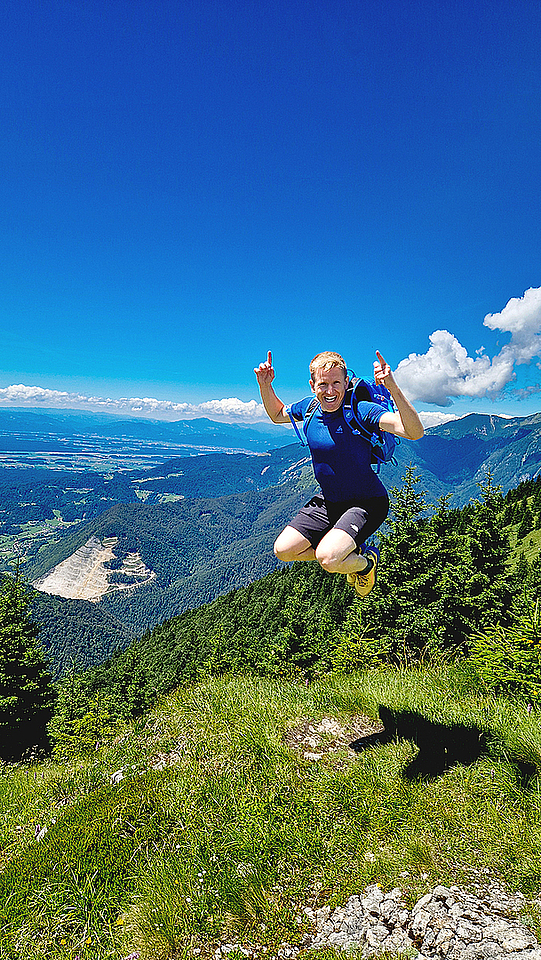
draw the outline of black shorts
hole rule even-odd
[[[334,503],[328,502],[320,495],[315,495],[299,512],[289,525],[303,535],[315,549],[325,534],[333,528],[347,532],[355,541],[358,548],[376,531],[386,518],[389,510],[389,501],[386,495],[350,502]]]

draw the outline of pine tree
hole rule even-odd
[[[486,470],[485,479],[477,484],[480,490],[481,495],[480,500],[485,506],[494,512],[499,512],[503,509],[504,503],[504,498],[502,492],[502,487],[498,484],[493,484],[494,476],[491,470]]]
[[[504,581],[508,545],[494,512],[495,507],[502,504],[501,492],[490,483],[482,488],[483,500],[459,512],[449,509],[449,496],[441,498],[432,517],[423,516],[426,506],[423,492],[416,489],[420,478],[408,467],[402,489],[392,488],[392,513],[388,524],[389,532],[380,534],[381,563],[377,587],[363,602],[363,623],[368,636],[377,635],[383,638],[387,650],[398,663],[407,663],[442,654],[459,656],[467,651],[469,635],[490,614],[497,623],[501,620],[510,597]]]
[[[494,583],[506,574],[506,565],[509,553],[509,539],[502,529],[502,516],[504,505],[500,487],[492,485],[492,475],[487,473],[486,481],[478,484],[480,495],[479,500],[473,501],[474,511],[467,536],[468,544],[475,568]],[[524,511],[524,504],[521,500],[520,505]]]
[[[526,503],[517,533],[517,537],[520,539],[524,539],[534,528],[534,518],[530,508],[527,503]]]
[[[19,760],[35,748],[40,752],[48,747],[47,725],[52,716],[55,697],[51,677],[37,639],[39,629],[30,617],[28,592],[22,583],[17,569],[16,576],[5,575],[0,585],[0,758],[9,761]]]
[[[421,482],[421,478],[417,474],[414,466],[410,464],[406,468],[406,472],[402,479],[403,483],[401,487],[392,486],[390,490],[392,506],[392,519],[389,523],[396,532],[409,523],[415,522],[431,505],[426,502],[426,490],[417,490],[417,485]]]

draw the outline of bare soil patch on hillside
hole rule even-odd
[[[351,759],[366,746],[376,742],[378,736],[384,733],[384,727],[380,722],[359,714],[347,722],[341,721],[334,717],[325,717],[319,720],[305,719],[295,726],[287,730],[284,736],[284,742],[296,752],[302,755],[304,759],[316,761],[326,758],[343,759],[347,757]]]
[[[113,572],[106,565],[115,558],[114,548],[118,540],[114,536],[101,541],[94,535],[81,547],[65,560],[58,564],[43,577],[33,583],[34,588],[42,592],[70,599],[82,599],[97,603],[104,595],[120,590],[132,590],[154,579],[156,574],[145,565],[138,553],[128,554],[121,567]],[[115,582],[114,574],[122,574],[127,582]]]

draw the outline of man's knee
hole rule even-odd
[[[285,562],[289,560],[289,551],[286,546],[279,537],[275,542],[273,547],[274,553],[277,559]]]
[[[293,561],[299,559],[309,559],[307,554],[312,549],[309,541],[293,527],[286,527],[277,538],[274,544],[274,552],[276,557],[282,561]],[[313,558],[313,551],[311,555]]]
[[[337,529],[333,529],[321,540],[316,549],[315,557],[323,569],[330,573],[337,573],[342,572],[342,566],[344,562],[351,553],[356,550],[356,545],[354,539],[344,531]]]
[[[329,550],[324,547],[318,546],[315,556],[317,561],[324,570],[330,573],[336,572],[342,561],[342,557],[337,557],[334,552],[329,552]]]
[[[273,547],[274,553],[278,560],[285,562],[295,560],[298,552],[290,537],[284,531],[276,540]]]

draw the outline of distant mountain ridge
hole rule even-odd
[[[424,438],[414,443],[402,442],[397,449],[398,470],[389,465],[385,466],[383,475],[387,485],[399,483],[405,464],[415,462],[421,474],[425,475],[431,494],[437,496],[450,491],[456,506],[468,501],[480,479],[488,469],[493,472],[495,481],[507,489],[526,478],[536,476],[541,468],[541,413],[526,417],[506,418],[494,415],[472,414],[426,430]],[[288,430],[269,424],[242,425],[221,423],[204,418],[169,422],[149,419],[127,418],[116,415],[72,410],[60,411],[29,408],[0,408],[0,449],[8,447],[12,436],[18,449],[21,445],[20,436],[63,437],[66,441],[76,436],[101,436],[108,439],[154,441],[186,446],[188,453],[198,447],[263,453],[272,450],[298,446],[299,459],[307,454]]]
[[[219,422],[206,418],[182,419],[166,421],[76,410],[58,410],[33,408],[10,408],[0,407],[0,435],[21,434],[53,434],[67,436],[96,434],[109,438],[128,438],[208,446],[265,449],[277,445],[276,427],[265,423],[249,425]]]
[[[534,479],[541,471],[541,414],[520,418],[510,419],[491,415],[471,414],[456,421],[451,421],[426,431],[425,436],[413,445],[409,460],[416,463],[421,474],[431,478],[436,485],[440,485],[443,491],[452,493],[452,505],[461,506],[477,495],[478,485],[490,471],[494,483],[501,485],[504,492],[526,479]],[[403,443],[400,447],[400,461],[407,452]]]

